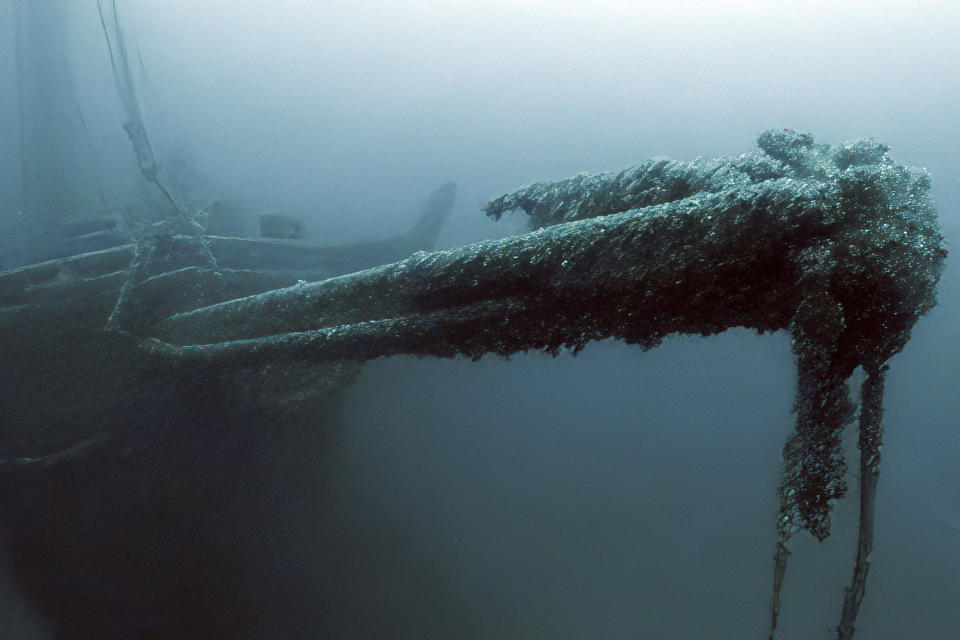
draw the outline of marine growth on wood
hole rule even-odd
[[[790,537],[804,528],[821,541],[830,534],[830,506],[847,492],[841,437],[844,428],[860,416],[860,530],[853,578],[845,596],[837,634],[841,640],[853,638],[856,615],[864,594],[873,537],[873,517],[879,466],[883,377],[889,359],[904,347],[917,320],[935,305],[935,289],[946,256],[925,170],[895,164],[884,145],[869,138],[832,146],[816,142],[811,135],[784,130],[764,132],[757,140],[761,151],[736,157],[685,162],[654,159],[615,173],[533,184],[489,202],[485,212],[496,219],[512,209],[527,213],[533,230],[522,235],[436,252],[419,251],[400,262],[233,299],[226,292],[243,290],[218,254],[219,241],[202,241],[221,265],[188,248],[199,240],[185,235],[147,238],[134,256],[153,256],[156,265],[170,264],[171,282],[188,277],[192,299],[175,308],[137,302],[137,296],[155,286],[159,275],[133,259],[119,323],[145,357],[171,367],[244,372],[283,365],[309,372],[396,354],[471,358],[533,350],[577,352],[592,340],[616,338],[649,350],[674,333],[709,335],[734,327],[790,332],[797,371],[796,426],[785,446],[780,488],[770,638],[776,629]],[[859,366],[865,374],[859,411],[849,395],[846,382]]]
[[[935,288],[946,256],[925,170],[895,164],[881,143],[867,138],[833,146],[817,143],[811,135],[786,130],[764,132],[758,140],[761,153],[689,162],[650,160],[617,173],[532,184],[488,203],[486,213],[496,219],[509,209],[526,212],[535,231],[520,236],[432,253],[418,253],[403,261],[320,282],[301,285],[174,315],[155,327],[145,345],[179,359],[261,362],[272,359],[366,359],[403,353],[438,356],[501,354],[537,349],[555,353],[564,347],[577,351],[593,339],[616,338],[651,349],[670,333],[711,335],[733,327],[790,331],[797,369],[796,428],[786,444],[779,494],[778,534],[770,637],[776,624],[790,535],[803,528],[822,541],[830,532],[830,506],[847,492],[840,433],[857,415],[845,383],[858,366],[866,372],[861,412],[861,530],[855,574],[844,603],[839,638],[850,638],[867,576],[880,445],[880,412],[884,363],[905,346],[916,320],[935,305]]]

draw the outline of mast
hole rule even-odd
[[[15,13],[15,47],[20,139],[21,191],[21,229],[30,236],[28,251],[55,235],[60,224],[67,217],[80,216],[98,205],[89,143],[84,134],[85,127],[75,91],[71,68],[68,21],[70,4],[65,0],[13,0]]]

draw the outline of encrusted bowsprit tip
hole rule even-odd
[[[887,360],[905,346],[915,321],[935,305],[935,290],[946,254],[929,193],[930,179],[924,170],[898,165],[887,155],[888,147],[870,138],[832,146],[817,143],[812,135],[788,130],[766,131],[757,138],[761,153],[727,159],[686,162],[650,160],[613,175],[581,176],[565,181],[535,184],[490,202],[485,211],[496,219],[509,209],[522,209],[537,227],[636,210],[653,212],[724,192],[733,206],[720,215],[729,219],[754,206],[772,217],[755,212],[748,217],[757,237],[770,239],[782,261],[770,256],[760,261],[756,243],[725,234],[733,251],[711,269],[715,275],[731,263],[753,263],[752,277],[765,281],[765,290],[753,292],[727,290],[730,296],[717,302],[724,310],[750,296],[755,316],[732,322],[765,330],[785,328],[791,332],[797,369],[796,428],[784,448],[785,465],[779,489],[778,540],[770,638],[776,627],[790,536],[805,528],[821,541],[830,534],[830,504],[846,494],[846,465],[842,453],[841,432],[856,416],[856,406],[848,397],[846,381],[858,365],[868,374],[861,391],[860,421],[860,526],[856,567],[845,600],[837,637],[853,638],[854,623],[864,592],[872,540],[876,482],[879,471],[883,376]],[[668,253],[662,259],[703,261],[717,246],[695,245],[690,254]],[[759,189],[779,183],[790,193],[773,198]],[[711,221],[718,213],[704,209],[700,217]],[[678,278],[676,292],[694,283]],[[696,285],[679,296],[697,298]]]

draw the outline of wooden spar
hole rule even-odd
[[[790,330],[798,366],[797,427],[784,450],[785,465],[779,492],[778,541],[770,638],[776,626],[790,534],[804,528],[822,541],[830,532],[830,505],[846,493],[841,434],[854,415],[844,382],[858,365],[872,372],[864,389],[861,453],[869,472],[863,472],[860,544],[853,582],[848,590],[840,630],[842,640],[852,637],[854,620],[864,593],[872,531],[882,385],[875,371],[906,344],[915,321],[935,304],[934,292],[945,255],[925,172],[892,163],[885,147],[869,139],[832,147],[816,144],[811,136],[786,131],[763,133],[759,141],[767,156],[701,163],[649,162],[616,174],[533,185],[492,202],[486,210],[495,217],[512,208],[524,209],[541,229],[519,236],[441,252],[417,254],[397,263],[315,283],[307,283],[173,315],[146,332],[142,347],[175,361],[215,363],[226,368],[275,362],[357,360],[400,354],[477,357],[536,349],[555,353],[563,346],[577,351],[591,340],[615,337],[650,349],[671,333],[710,335],[738,325],[763,331]]]

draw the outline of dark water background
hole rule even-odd
[[[527,182],[613,169],[659,154],[682,159],[747,152],[759,131],[776,126],[807,130],[828,143],[870,134],[889,145],[896,161],[928,167],[948,241],[960,232],[960,128],[957,123],[960,12],[950,2],[757,3],[622,3],[424,2],[150,3],[143,0],[120,5],[143,54],[149,81],[143,85],[147,119],[161,148],[189,147],[198,166],[218,187],[254,207],[305,215],[313,237],[333,243],[375,238],[404,230],[423,195],[449,178],[461,183],[459,203],[440,245],[451,246],[522,231],[522,221],[487,222],[478,209],[483,202]],[[290,498],[290,510],[319,526],[273,537],[268,522],[258,540],[265,550],[250,579],[282,576],[287,587],[334,604],[291,604],[287,626],[325,630],[333,638],[765,638],[773,563],[775,498],[782,445],[790,430],[794,378],[787,337],[735,330],[710,339],[675,337],[649,354],[617,343],[593,344],[577,357],[536,354],[477,362],[392,359],[371,363],[348,395],[343,428],[313,486]],[[960,625],[960,481],[958,275],[952,255],[940,286],[940,306],[918,324],[908,348],[892,360],[888,381],[875,553],[857,638],[954,638]],[[783,596],[782,640],[830,637],[853,564],[857,501],[853,490],[836,509],[834,533],[824,544],[797,535]],[[122,200],[133,157],[119,127],[94,4],[80,2],[69,11],[77,88],[111,197]],[[18,115],[13,92],[0,92],[0,179],[0,213],[6,225],[16,214]],[[8,580],[0,578],[0,628],[8,638],[47,638],[45,627]],[[13,41],[2,38],[0,83],[13,88]],[[13,3],[0,4],[0,30],[12,29]]]

